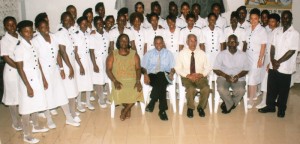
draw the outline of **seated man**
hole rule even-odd
[[[145,84],[149,84],[152,86],[152,90],[150,96],[151,100],[149,104],[147,105],[146,110],[146,111],[151,112],[153,111],[155,104],[156,101],[159,100],[159,115],[161,120],[169,120],[165,111],[168,109],[166,97],[166,92],[167,86],[173,78],[174,72],[175,74],[174,65],[174,58],[172,52],[171,52],[165,48],[164,39],[160,36],[156,36],[154,39],[154,43],[155,49],[153,49],[147,52],[143,58],[142,63],[142,69],[144,76],[144,82]]]
[[[197,39],[196,35],[192,34],[188,34],[186,42],[188,47],[183,48],[179,53],[177,57],[177,59],[175,67],[176,72],[181,76],[183,86],[186,88],[187,108],[188,106],[187,115],[190,118],[194,117],[193,116],[193,110],[195,109],[194,100],[195,96],[197,92],[196,89],[199,88],[200,90],[200,95],[201,95],[199,104],[197,108],[200,117],[205,117],[205,113],[204,110],[207,104],[207,101],[209,96],[210,90],[206,76],[208,75],[211,70],[211,67],[205,54],[206,53],[199,49],[201,48],[196,48],[197,46]]]
[[[228,41],[227,43],[228,49],[220,52],[217,57],[213,67],[213,71],[219,76],[217,79],[217,89],[220,95],[222,100],[224,101],[221,105],[222,113],[226,114],[231,112],[232,109],[234,109],[244,95],[246,91],[245,88],[246,83],[245,80],[245,76],[248,72],[250,67],[249,64],[248,59],[245,53],[240,50],[237,49],[238,44],[239,45],[237,36],[235,35],[231,35],[228,37]],[[230,87],[233,91],[233,95],[232,96],[229,90],[229,89]]]

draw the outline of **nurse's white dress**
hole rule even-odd
[[[71,28],[68,30],[62,27],[55,33],[56,39],[58,40],[58,44],[66,47],[66,52],[68,56],[70,62],[73,68],[74,72],[74,78],[72,79],[69,78],[69,72],[70,72],[69,68],[65,62],[64,60],[63,62],[64,70],[66,78],[63,81],[64,86],[66,90],[66,94],[69,99],[77,97],[79,93],[76,80],[75,70],[76,60],[75,62],[74,46],[73,29]]]
[[[41,72],[39,68],[38,58],[38,54],[37,50],[33,45],[28,43],[26,40],[22,39],[19,44],[18,44],[14,53],[15,55],[15,61],[18,62],[23,62],[23,69],[29,83],[32,88],[34,93],[34,97],[29,97],[27,93],[27,89],[24,83],[20,77],[19,81],[19,112],[21,115],[25,115],[30,114],[36,112],[43,111],[47,109],[47,102],[44,89]]]
[[[11,67],[10,65],[6,63],[4,68],[3,75],[4,85],[4,89],[2,101],[5,105],[17,105],[19,104],[18,95],[18,84],[19,76],[16,68]],[[15,60],[14,56],[14,52],[18,42],[19,42],[20,38],[20,35],[18,35],[18,38],[16,38],[7,33],[6,33],[2,39],[1,42],[1,56],[8,56],[13,60]]]
[[[96,63],[99,69],[99,73],[94,72],[93,65],[91,67],[92,74],[92,78],[93,84],[102,85],[103,85],[106,83],[108,83],[108,78],[106,72],[106,59],[108,55],[109,41],[109,37],[108,33],[104,31],[103,35],[97,32],[96,33],[91,35],[91,44],[90,49],[94,49],[94,51]]]
[[[49,89],[45,90],[47,99],[48,109],[52,109],[63,105],[68,104],[68,100],[60,73],[59,67],[57,64],[57,56],[59,48],[58,47],[58,43],[54,36],[55,35],[50,34],[51,43],[47,42],[42,36],[43,35],[39,35],[34,38],[33,38],[32,42],[34,46],[37,50],[39,55],[39,59],[43,72],[48,84],[48,88]]]
[[[78,63],[76,63],[75,68],[75,73],[77,81],[77,84],[79,92],[87,91],[91,91],[93,90],[92,73],[91,69],[92,65],[89,49],[90,49],[90,34],[87,32],[83,33],[80,29],[79,31],[75,32],[74,37],[75,46],[79,47],[78,48],[77,52],[79,56],[81,62],[83,66],[85,73],[85,75],[80,75],[80,67]]]
[[[203,35],[204,33],[205,45],[205,52],[210,63],[211,64],[213,65],[215,60],[217,56],[221,50],[221,43],[224,43],[225,41],[225,37],[223,31],[220,27],[216,26],[215,26],[214,30],[212,30],[207,26],[206,26],[202,29]]]
[[[250,26],[246,31],[246,36],[247,48],[246,53],[248,57],[251,67],[251,68],[248,74],[248,85],[256,85],[262,82],[261,75],[261,69],[263,68],[258,68],[257,65],[260,53],[262,43],[263,44],[267,44],[267,38],[268,36],[266,31],[265,28],[258,24],[252,32],[252,30]]]

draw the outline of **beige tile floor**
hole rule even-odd
[[[210,115],[206,108],[207,117],[201,119],[195,112],[195,116],[192,120],[186,117],[186,109],[185,107],[183,115],[175,114],[170,110],[168,111],[169,121],[163,121],[159,120],[157,106],[153,113],[146,113],[143,117],[139,106],[134,106],[132,112],[132,116],[130,120],[120,121],[119,116],[121,108],[117,106],[115,119],[110,119],[110,108],[104,109],[100,109],[94,101],[94,105],[97,106],[96,110],[87,112],[80,115],[82,121],[80,127],[73,127],[65,124],[65,118],[60,108],[58,111],[60,115],[52,116],[57,125],[57,128],[46,133],[38,134],[34,135],[41,140],[40,144],[300,144],[300,84],[297,84],[291,89],[286,116],[284,119],[277,118],[276,113],[270,114],[259,114],[255,108],[251,109],[246,116],[243,110],[243,103],[236,108],[231,114],[225,115],[220,112]],[[23,144],[21,132],[15,132],[11,127],[11,121],[7,107],[0,105],[0,136],[1,140],[0,144]],[[44,123],[45,119],[39,119]]]

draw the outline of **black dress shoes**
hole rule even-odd
[[[193,109],[188,108],[187,113],[187,117],[189,118],[193,118]]]
[[[159,113],[158,114],[161,120],[166,121],[168,120],[168,117],[165,111],[159,111]]]
[[[221,111],[224,111],[226,110],[226,106],[225,102],[222,102],[221,106],[219,107],[223,110]]]
[[[276,111],[275,108],[273,109],[266,106],[266,107],[259,109],[258,108],[258,112],[263,113],[275,112]]]
[[[282,118],[286,117],[285,116],[285,111],[283,110],[278,110],[277,115],[277,117]]]
[[[153,112],[155,104],[153,104],[150,102],[147,106],[145,110],[148,112]]]
[[[205,113],[203,109],[201,108],[197,108],[198,112],[200,117],[205,117]]]

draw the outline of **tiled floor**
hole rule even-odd
[[[41,140],[40,144],[300,144],[300,84],[297,84],[291,89],[286,116],[284,119],[277,118],[276,113],[270,114],[259,114],[255,108],[251,109],[246,116],[244,112],[242,103],[231,113],[227,115],[222,114],[219,110],[217,114],[210,115],[206,108],[207,117],[201,118],[194,112],[195,116],[192,120],[186,117],[186,109],[184,109],[183,115],[175,114],[170,110],[168,111],[169,121],[163,121],[159,120],[157,106],[153,113],[146,113],[143,117],[140,110],[140,106],[134,106],[131,119],[120,122],[119,116],[121,108],[119,107],[116,108],[116,114],[114,119],[110,119],[110,108],[105,109],[101,109],[94,103],[97,107],[95,111],[88,111],[80,115],[82,121],[80,127],[73,127],[65,124],[65,118],[60,108],[58,116],[52,116],[57,125],[57,128],[46,133],[34,135]],[[2,144],[22,144],[22,133],[14,131],[11,127],[11,120],[9,114],[8,108],[0,105],[0,136]],[[45,118],[40,120],[45,122]]]

